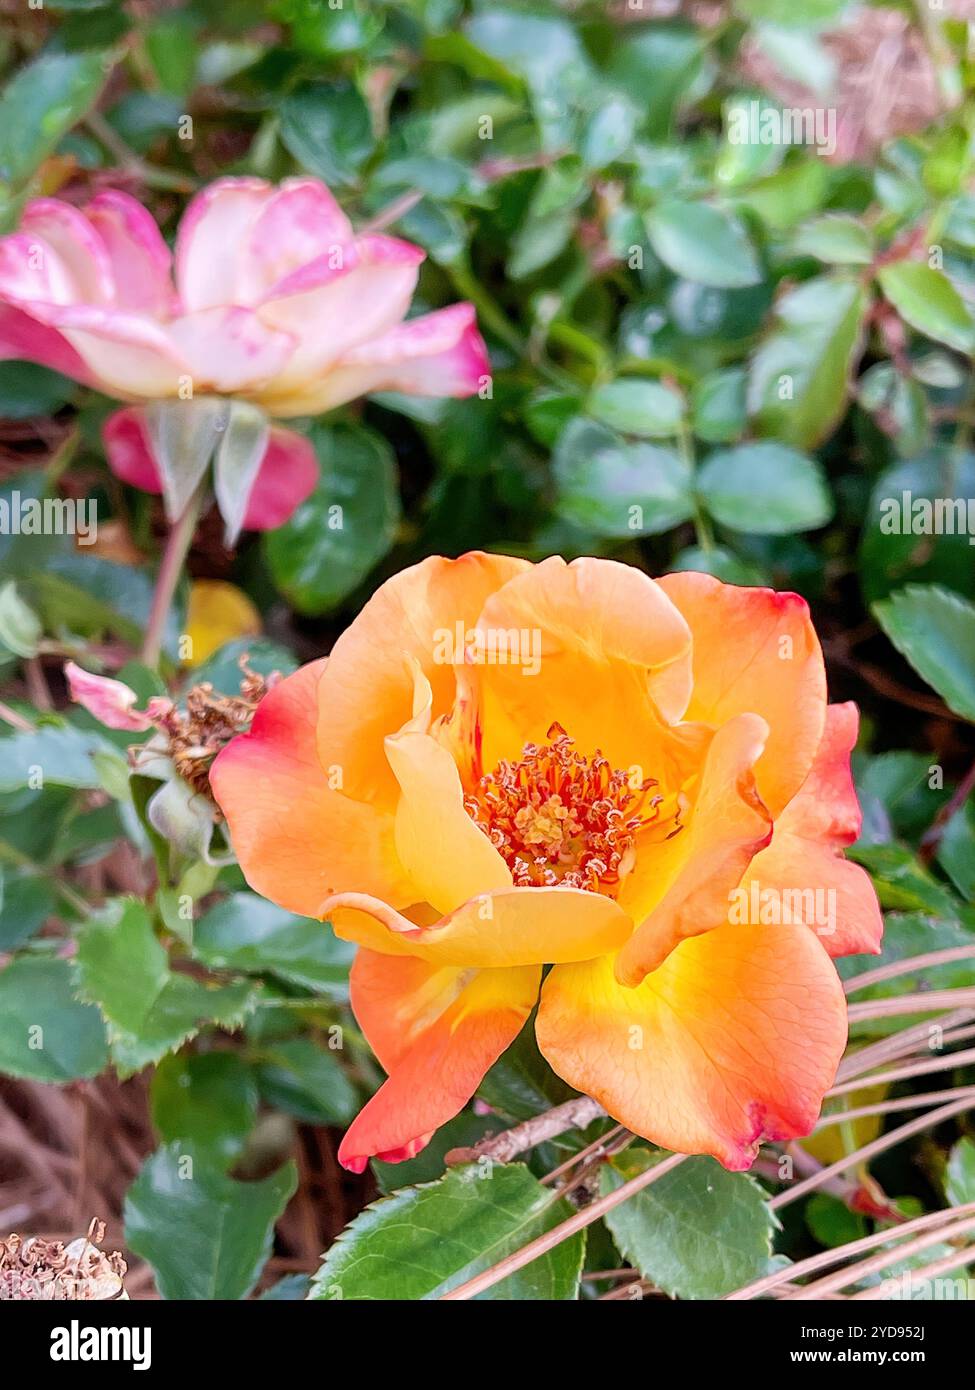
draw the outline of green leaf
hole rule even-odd
[[[871,873],[882,907],[912,911],[922,911],[950,918],[956,918],[960,904],[947,887],[940,883],[919,863],[914,854],[907,846],[893,843],[869,845],[857,844],[847,852]]]
[[[0,642],[12,652],[24,658],[30,658],[37,654],[38,644],[43,634],[42,625],[34,612],[19,595],[16,584],[13,580],[8,580],[0,589]]]
[[[690,467],[678,454],[655,445],[627,442],[605,426],[578,416],[561,434],[553,458],[553,473],[557,486],[556,509],[559,514],[591,534],[620,538],[661,533],[683,522],[693,513]]]
[[[111,55],[103,51],[89,50],[78,52],[44,52],[19,70],[7,84],[0,100],[0,179],[14,184],[26,180],[43,160],[52,153],[63,135],[94,105],[112,65]]]
[[[889,592],[909,581],[938,584],[970,596],[975,595],[975,571],[967,527],[968,500],[975,498],[975,454],[939,447],[884,471],[878,478],[867,503],[860,552],[861,582],[868,602],[888,596]],[[947,504],[947,526],[935,537],[936,507]],[[962,508],[962,525],[957,525],[950,505],[954,499]]]
[[[151,1083],[150,1097],[153,1122],[163,1142],[172,1142],[183,1151],[188,1147],[194,1148],[225,1169],[240,1157],[257,1115],[258,1091],[252,1072],[236,1053],[216,1052],[194,1055],[184,1053],[163,1058],[156,1068]]]
[[[189,1150],[170,1144],[148,1158],[125,1199],[125,1235],[128,1246],[152,1265],[161,1297],[172,1300],[243,1299],[253,1288],[270,1253],[274,1226],[297,1187],[297,1171],[291,1161],[262,1181],[241,1183],[233,1180]]]
[[[735,441],[744,433],[747,421],[746,392],[746,374],[741,368],[734,367],[713,372],[700,379],[693,389],[691,400],[693,429],[698,438],[711,443],[729,443]]]
[[[838,214],[829,214],[805,224],[797,233],[794,244],[796,252],[813,256],[825,263],[863,265],[869,264],[874,254],[873,242],[869,232],[863,224],[852,217]]]
[[[937,910],[933,903],[918,912],[889,912],[886,917],[881,955],[874,957],[855,956],[838,959],[836,963],[841,979],[849,980],[867,970],[905,961],[926,953],[975,944],[973,934],[953,921],[929,915]],[[856,991],[850,998],[855,1002],[884,999],[936,989],[961,988],[971,984],[973,965],[971,958],[914,970]],[[883,1037],[910,1025],[917,1017],[903,1015],[860,1021],[851,1031],[858,1037]],[[881,900],[888,896],[881,885]]]
[[[873,605],[873,613],[893,644],[928,684],[932,686],[953,712],[975,722],[975,605],[950,591],[936,586],[909,585],[896,591],[887,599]]]
[[[16,732],[0,741],[0,791],[7,792],[27,788],[38,791],[49,786],[94,789],[100,786],[99,774],[93,758],[95,754],[105,751],[114,753],[114,748],[99,735],[88,733],[69,725],[51,722],[41,725],[33,732]]]
[[[758,441],[711,454],[700,468],[697,478],[697,487],[709,511],[718,522],[734,530],[763,535],[783,535],[824,526],[833,516],[833,504],[825,477],[817,462],[782,444],[772,441]]]
[[[51,881],[42,875],[23,872],[4,872],[0,867],[0,952],[9,952],[31,938],[55,910],[58,899]]]
[[[452,1170],[437,1182],[405,1189],[368,1206],[336,1240],[315,1278],[310,1296],[314,1299],[382,1300],[392,1298],[414,1301],[435,1300],[565,1220],[573,1210],[564,1199],[553,1200],[551,1190],[542,1186],[522,1164],[512,1164],[483,1169],[475,1164]],[[584,1235],[580,1232],[479,1296],[493,1300],[571,1300],[577,1298],[584,1248]]]
[[[938,861],[958,890],[968,901],[975,902],[975,800],[970,798],[948,820],[939,843],[936,856]]]
[[[415,1158],[393,1163],[373,1158],[370,1165],[381,1192],[386,1195],[408,1186],[435,1181],[445,1173],[445,1155],[453,1149],[469,1147],[504,1128],[504,1123],[498,1116],[480,1115],[469,1109],[463,1111],[438,1129],[431,1140]]]
[[[524,1120],[565,1101],[577,1093],[554,1073],[537,1048],[533,1015],[526,1023],[515,1041],[489,1070],[483,1079],[477,1093],[492,1109],[514,1121]]]
[[[654,251],[663,263],[676,274],[688,280],[719,288],[739,288],[760,283],[761,274],[753,248],[739,225],[731,216],[705,204],[671,200],[658,205],[647,215],[647,229]]]
[[[46,416],[56,413],[75,392],[75,384],[59,373],[35,363],[13,360],[0,363],[0,415],[9,419],[28,419],[34,416]]]
[[[767,1269],[776,1222],[759,1185],[745,1173],[729,1173],[710,1157],[691,1157],[650,1186],[611,1210],[604,1218],[621,1253],[661,1290],[680,1299],[717,1299],[762,1275]],[[618,1155],[601,1169],[601,1193],[613,1192],[654,1165],[660,1157],[640,1148]]]
[[[880,268],[878,279],[885,295],[908,324],[926,336],[963,352],[971,352],[975,346],[975,324],[960,294],[944,273],[918,261],[898,261]]]
[[[280,106],[281,138],[287,149],[306,170],[334,186],[348,186],[356,182],[362,165],[372,152],[374,141],[368,107],[356,89],[349,84],[311,83],[298,88],[286,97]]]
[[[946,1177],[946,1197],[951,1205],[960,1205],[975,1202],[975,1140],[964,1136],[953,1146],[949,1158]]]
[[[752,358],[749,388],[749,408],[762,432],[801,449],[814,447],[829,435],[846,408],[850,374],[861,347],[867,294],[856,280],[827,275],[815,278],[786,293],[777,304],[777,325]]]
[[[204,1022],[210,1021],[230,1029],[238,1027],[254,1003],[253,987],[249,981],[211,988],[187,975],[171,972],[166,952],[154,934],[148,912],[141,902],[121,899],[87,922],[78,933],[77,963],[83,997],[99,1005],[108,1025],[116,1064],[121,1073],[131,1073],[156,1060],[196,1034]]]
[[[312,1038],[298,1037],[262,1044],[255,1071],[261,1096],[266,1102],[308,1123],[322,1125],[346,1125],[352,1120],[358,1107],[357,1096],[340,1063],[340,1051],[318,1045]]]
[[[649,438],[672,437],[678,433],[684,411],[683,399],[677,391],[660,382],[638,378],[619,378],[614,381],[598,387],[591,393],[586,407],[588,414],[611,428],[621,432]]]
[[[265,553],[275,583],[301,613],[312,614],[326,612],[337,606],[367,575],[392,546],[401,516],[395,462],[388,442],[372,430],[353,425],[318,426],[311,434],[323,470],[315,492],[301,505],[289,521],[264,537]]]
[[[59,1084],[74,1079],[94,1076],[105,1068],[108,1058],[104,1024],[97,1010],[75,998],[75,979],[69,962],[60,959],[26,956],[15,959],[0,972],[0,1073],[36,1081]]]
[[[253,974],[268,972],[297,985],[341,1001],[348,998],[348,974],[356,947],[335,937],[329,924],[295,915],[252,893],[230,894],[208,911],[196,925],[194,935],[194,954],[213,969],[229,968]]]

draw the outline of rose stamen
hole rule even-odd
[[[547,731],[548,744],[526,743],[520,760],[501,760],[492,772],[481,776],[465,798],[465,809],[509,865],[516,886],[569,886],[614,896],[630,865],[636,836],[656,827],[662,840],[681,830],[677,800],[664,797],[655,778],[634,782],[634,775],[612,767],[598,748],[590,758],[577,750],[562,726],[554,722]]]

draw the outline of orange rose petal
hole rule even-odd
[[[684,941],[636,990],[617,984],[611,958],[552,969],[543,986],[536,1027],[539,1046],[551,1065],[570,1085],[599,1101],[615,1119],[653,1142],[678,1152],[710,1154],[732,1171],[748,1168],[762,1139],[785,1140],[811,1131],[843,1051],[847,1030],[845,999],[834,966],[816,938],[805,927],[724,927]]]
[[[704,763],[699,793],[689,815],[687,828],[665,846],[659,863],[674,876],[665,894],[619,953],[616,968],[619,982],[635,987],[649,972],[655,970],[682,939],[714,929],[728,920],[729,894],[737,886],[756,852],[769,842],[771,819],[756,790],[754,768],[766,743],[767,725],[756,715],[741,714],[717,730]],[[658,848],[650,844],[641,853],[652,866]],[[673,856],[682,850],[683,860],[676,874]]]
[[[490,968],[584,960],[618,949],[632,931],[632,921],[611,897],[574,888],[519,887],[502,889],[474,897],[432,926],[419,926],[378,898],[359,893],[339,893],[323,904],[322,915],[329,918],[338,936],[389,954],[413,954],[433,964]]]
[[[458,1113],[471,1098],[488,1069],[517,1036],[536,1001],[541,972],[539,967],[476,971],[439,967],[416,959],[392,957],[360,949],[351,974],[351,1002],[356,1017],[389,1077],[351,1125],[339,1149],[339,1161],[351,1171],[362,1172],[371,1156],[394,1162],[416,1156],[437,1128]]]
[[[854,703],[828,706],[825,732],[808,778],[776,822],[771,843],[754,858],[741,885],[751,898],[753,881],[759,894],[771,889],[777,901],[800,907],[802,915],[792,920],[802,920],[814,928],[831,956],[859,953],[879,954],[884,924],[876,894],[866,870],[842,857],[843,848],[858,839],[862,819],[850,769],[850,754],[857,740],[859,717]]]
[[[473,626],[489,594],[527,567],[527,561],[473,552],[453,561],[434,556],[393,576],[374,595],[335,643],[322,684],[318,737],[319,752],[323,766],[340,765],[345,795],[393,811],[399,798],[399,787],[385,757],[384,737],[400,729],[411,716],[415,683],[409,660],[413,657],[432,686],[433,718],[449,711],[456,693],[453,665],[441,654],[445,635]]]
[[[553,720],[561,724],[581,752],[590,756],[598,747],[617,769],[647,763],[645,775],[658,775],[650,764],[664,721],[680,719],[690,696],[690,634],[683,618],[653,580],[634,568],[610,560],[580,559],[568,564],[553,556],[511,580],[486,601],[477,626],[488,635],[515,632],[525,636],[528,660],[478,664],[459,671],[461,688],[471,687],[479,709],[484,769],[491,770],[501,758],[518,758],[526,741],[544,743]]]
[[[825,728],[826,682],[821,649],[804,600],[796,594],[736,587],[696,571],[667,575],[657,582],[687,620],[693,635],[693,691],[685,718],[718,725],[744,711],[761,715],[769,725],[768,743],[756,771],[760,794],[775,818],[803,784]]]
[[[307,916],[319,916],[321,903],[339,887],[352,882],[399,905],[409,905],[414,895],[395,851],[393,818],[329,789],[327,772],[319,760],[315,739],[324,660],[311,663],[277,684],[260,703],[249,734],[236,738],[219,753],[211,769],[210,784],[228,823],[231,840],[246,879],[253,889],[289,910]]]

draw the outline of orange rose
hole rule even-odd
[[[841,853],[858,835],[860,818],[848,765],[858,716],[853,704],[827,707],[823,660],[804,600],[793,594],[729,586],[701,573],[681,573],[654,582],[634,568],[598,558],[541,563],[472,552],[455,561],[433,557],[387,581],[336,643],[332,654],[281,682],[260,705],[251,730],[218,755],[211,780],[244,872],[254,889],[296,913],[330,919],[338,935],[359,943],[350,986],[354,1012],[389,1078],[352,1124],[339,1153],[344,1166],[361,1172],[370,1157],[411,1158],[467,1101],[539,1001],[536,1037],[553,1070],[635,1132],[671,1150],[711,1154],[730,1169],[747,1168],[760,1141],[807,1134],[815,1122],[847,1038],[844,995],[829,955],[878,950],[883,923],[868,876]]]

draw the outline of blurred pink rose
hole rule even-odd
[[[110,464],[122,479],[151,492],[162,487],[142,404],[174,398],[228,396],[251,402],[272,417],[314,415],[372,391],[388,390],[423,396],[474,395],[490,368],[471,304],[461,303],[404,322],[425,253],[407,242],[382,235],[358,235],[326,186],[312,178],[293,178],[277,186],[255,178],[225,178],[212,183],[192,200],[182,217],[172,255],[151,215],[137,200],[119,191],[100,192],[83,210],[49,197],[28,202],[18,232],[0,239],[0,357],[37,361],[133,405],[109,418],[103,434]],[[303,436],[279,427],[271,431],[243,523],[252,529],[278,526],[313,489],[318,472],[314,453]]]

